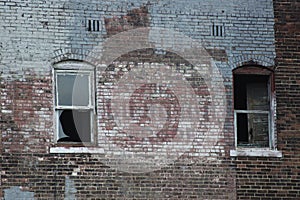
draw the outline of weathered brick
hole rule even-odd
[[[290,0],[257,0],[225,1],[221,0],[201,1],[196,0],[184,1],[148,1],[144,0],[112,1],[51,1],[14,0],[0,3],[0,109],[0,167],[0,197],[4,198],[14,192],[13,198],[25,198],[34,195],[35,199],[220,199],[300,199],[299,173],[300,169],[299,126],[299,76],[299,2]],[[182,76],[194,94],[200,98],[198,111],[200,124],[197,130],[198,134],[189,150],[180,155],[177,159],[155,170],[139,173],[131,173],[127,171],[113,168],[109,163],[117,163],[121,160],[110,157],[104,149],[107,141],[101,139],[101,130],[118,148],[146,153],[157,150],[156,144],[172,142],[181,127],[190,128],[191,122],[181,122],[181,114],[188,105],[179,103],[180,98],[174,94],[185,94],[186,86],[182,84],[173,90],[151,83],[146,83],[131,93],[124,87],[123,94],[131,97],[129,113],[139,125],[155,124],[159,132],[154,135],[145,137],[128,135],[115,120],[117,116],[112,107],[112,96],[123,78],[135,68],[166,65]],[[242,157],[230,157],[230,150],[234,149],[233,95],[232,70],[243,65],[261,65],[275,71],[276,111],[276,131],[277,147],[283,154],[283,158],[240,156]],[[55,143],[55,82],[53,78],[53,68],[60,64],[69,62],[73,65],[87,63],[94,65],[95,77],[96,130],[96,143],[91,146],[98,153],[64,153],[73,147],[78,149],[83,147]],[[194,52],[190,52],[184,41],[176,41],[173,30],[201,43],[207,51],[203,57],[211,56],[223,78],[213,83],[224,85],[225,94],[220,87],[210,98],[212,93],[206,81],[216,79],[214,72],[206,77],[202,77],[201,71],[179,54],[163,49],[176,44],[194,57]],[[149,46],[123,54],[102,70],[101,59],[105,42],[125,32],[147,27],[151,29],[148,36]],[[212,104],[212,99],[225,99],[227,108],[221,134],[209,110]],[[118,52],[131,38],[123,38],[111,47],[113,53]],[[89,31],[87,23],[89,19],[99,21],[99,31]],[[216,25],[222,27],[222,35],[214,36],[212,28]],[[169,31],[167,36],[155,33],[155,26]],[[125,167],[135,168],[138,163],[148,161],[143,158]],[[222,105],[215,105],[214,109],[218,112],[222,113]],[[165,85],[169,84],[167,77],[159,77]],[[159,96],[154,96],[156,89],[164,93]],[[162,121],[156,122],[153,117],[162,117]],[[61,148],[55,153],[49,153],[56,148]],[[112,149],[117,154],[122,152]],[[139,78],[140,73],[133,78]]]

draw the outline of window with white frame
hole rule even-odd
[[[55,77],[55,92],[56,96],[55,101],[57,140],[55,140],[59,143],[66,142],[83,143],[81,142],[91,143],[94,141],[94,137],[93,132],[94,132],[93,125],[94,111],[95,113],[93,96],[94,92],[93,90],[94,86],[93,81],[94,72],[91,70],[58,69],[57,69],[54,71]]]
[[[272,96],[273,91],[272,72],[265,68],[249,66],[240,68],[234,71],[233,75],[234,79],[234,118],[236,145],[238,147],[274,148],[273,113],[273,101]]]

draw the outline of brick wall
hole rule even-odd
[[[276,24],[275,28],[276,34],[276,49],[277,57],[276,82],[278,101],[278,122],[279,146],[286,155],[286,167],[283,171],[291,177],[287,183],[287,185],[291,185],[294,187],[288,192],[294,197],[299,198],[300,194],[299,186],[299,165],[300,161],[299,152],[299,102],[299,66],[300,68],[299,59],[299,49],[300,45],[299,42],[300,38],[299,34],[300,28],[300,24],[298,19],[299,13],[300,3],[296,1],[274,1],[275,14]]]
[[[284,154],[283,158],[241,157],[231,157],[230,152],[234,147],[232,92],[232,70],[246,63],[253,63],[268,67],[275,65],[275,47],[273,2],[269,0],[233,1],[181,1],[89,1],[47,1],[17,0],[0,2],[0,76],[1,106],[0,129],[1,175],[0,196],[6,199],[25,198],[33,195],[35,199],[254,199],[299,198],[299,157],[297,151],[297,98],[296,60],[298,56],[297,33],[292,27],[296,27],[296,6],[274,1],[277,63],[275,70],[276,76],[278,149]],[[86,148],[56,144],[55,95],[54,67],[73,65],[69,63],[92,65],[95,73],[95,130],[95,144]],[[133,136],[120,128],[127,96],[131,98],[129,111],[140,124],[149,122],[148,116],[138,112],[145,111],[153,112],[150,117],[161,119],[155,125],[160,128],[157,137],[146,135]],[[150,99],[157,88],[154,83],[142,84],[149,74],[155,76],[152,68],[163,74],[154,79],[162,84],[181,83],[170,90],[160,88],[165,94],[154,100]],[[183,139],[177,137],[183,128],[196,132]],[[122,94],[123,99],[120,103],[114,97],[116,90]],[[163,127],[158,123],[166,119]],[[195,99],[201,102],[194,107]],[[195,117],[197,126],[193,129]],[[141,128],[133,126],[136,132]],[[131,158],[129,151],[136,156]],[[215,63],[210,65],[211,58]],[[184,115],[185,110],[191,111]],[[113,107],[114,103],[120,107]]]
[[[240,158],[236,160],[237,174],[237,193],[238,199],[300,199],[299,180],[299,118],[299,105],[298,101],[299,97],[299,88],[298,84],[299,76],[299,22],[297,19],[299,16],[299,2],[295,1],[280,1],[274,0],[275,25],[276,53],[275,80],[277,107],[277,125],[278,149],[283,152],[283,158],[279,159],[267,159],[245,158]]]

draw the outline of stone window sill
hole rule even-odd
[[[104,149],[99,147],[50,147],[50,154],[76,154],[74,153],[79,154],[81,153],[84,154],[90,153],[88,154],[104,154]]]
[[[281,151],[261,148],[238,148],[235,150],[230,150],[230,156],[233,157],[275,157],[280,158],[283,156]]]

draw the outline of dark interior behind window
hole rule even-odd
[[[270,103],[269,92],[269,75],[256,75],[238,74],[234,74],[234,105],[236,121],[237,140],[238,146],[246,146],[269,147],[269,118]]]

